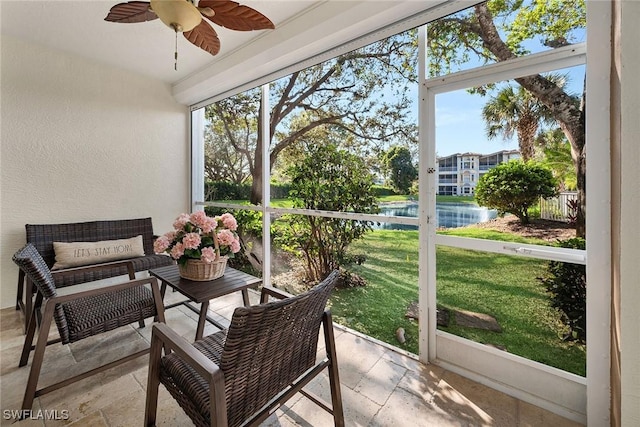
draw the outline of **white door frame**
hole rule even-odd
[[[588,22],[589,47],[583,44],[569,46],[428,80],[426,78],[426,33],[423,27],[420,32],[420,90],[419,94],[420,164],[420,288],[419,292],[420,318],[428,320],[420,323],[420,360],[435,363],[516,397],[580,422],[598,425],[609,422],[610,378],[610,290],[611,272],[610,223],[609,62],[600,59],[610,57],[610,3],[589,1],[587,5],[588,16],[598,17]],[[597,59],[587,64],[587,89],[590,107],[587,111],[587,142],[587,154],[591,161],[587,170],[589,211],[587,226],[587,234],[589,241],[587,273],[590,282],[601,285],[590,287],[587,298],[588,327],[587,378],[582,377],[510,354],[437,330],[436,319],[436,292],[435,249],[438,244],[492,252],[517,254],[552,260],[586,263],[586,251],[560,251],[556,248],[532,247],[435,235],[435,199],[436,189],[435,98],[437,94],[538,73],[552,71],[585,63],[587,55]]]

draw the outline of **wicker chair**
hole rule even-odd
[[[32,408],[34,398],[73,383],[94,374],[126,362],[147,353],[149,349],[142,350],[112,362],[39,390],[37,385],[46,346],[58,342],[65,344],[70,343],[155,316],[160,322],[164,322],[164,309],[158,284],[155,278],[140,279],[124,283],[61,296],[57,295],[53,277],[44,260],[35,247],[29,243],[13,255],[13,260],[37,288],[36,301],[38,305],[44,301],[44,312],[24,397],[22,409],[27,410]],[[32,310],[19,365],[26,366],[31,351],[36,328],[36,310]],[[48,341],[48,336],[52,319],[56,322],[60,338]],[[150,284],[152,289],[146,288],[145,284]]]
[[[333,415],[335,426],[344,426],[344,420],[332,322],[330,312],[324,310],[327,300],[338,276],[335,270],[321,283],[306,293],[294,297],[269,286],[263,287],[260,305],[236,308],[228,330],[215,333],[191,344],[165,325],[153,325],[145,417],[145,426],[155,426],[159,383],[163,384],[197,426],[254,426],[260,424],[278,407],[299,391]],[[328,368],[332,403],[332,409],[302,389],[309,381],[322,372],[324,368]],[[320,323],[323,323],[327,356],[316,362]],[[286,298],[280,301],[268,302],[269,297]],[[161,354],[164,346],[165,356]]]

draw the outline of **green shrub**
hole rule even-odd
[[[261,270],[262,258],[253,250],[256,243],[260,244],[262,237],[262,212],[240,209],[231,209],[208,206],[205,206],[205,212],[210,216],[219,216],[226,212],[231,213],[236,218],[238,226],[237,233],[240,239],[241,249],[233,258],[229,260],[229,265],[234,268],[256,275],[261,275]]]
[[[207,181],[205,184],[205,197],[206,201],[240,200],[248,200],[251,193],[251,185],[247,183],[240,184],[224,181]]]
[[[381,155],[381,162],[385,172],[393,186],[396,190],[402,194],[408,194],[412,184],[418,177],[418,169],[413,165],[411,151],[406,147],[398,146],[394,146]]]
[[[533,161],[525,162],[518,160],[500,164],[479,178],[475,191],[475,197],[479,205],[497,209],[500,214],[511,213],[517,216],[522,224],[528,224],[530,219],[528,209],[536,203],[540,197],[547,198],[557,195],[556,181],[550,170]]]
[[[539,203],[535,205],[528,208],[528,215],[530,219],[537,219],[541,218],[541,212]]]
[[[224,181],[207,181],[205,184],[205,189],[206,201],[243,200],[249,200],[251,192],[251,183],[241,183],[241,184]],[[270,185],[270,195],[272,199],[286,199],[289,197],[289,193],[291,186],[289,183],[284,183],[272,182]]]
[[[561,312],[562,321],[568,326],[569,332],[563,337],[567,340],[576,340],[580,342],[586,342],[586,265],[555,261],[550,261],[548,265],[548,277],[540,278],[551,298],[551,305]],[[558,246],[565,248],[586,249],[586,241],[582,238],[572,238],[558,242]]]
[[[345,212],[378,213],[379,209],[372,188],[374,178],[361,157],[340,149],[334,144],[324,144],[311,147],[304,159],[290,167],[287,171],[292,183],[291,196],[294,208]],[[305,262],[305,271],[308,281],[320,281],[331,271],[343,263],[347,248],[354,241],[361,238],[372,229],[372,223],[367,221],[300,215],[284,215],[279,222],[282,226],[273,242],[300,257]]]
[[[289,198],[289,193],[291,188],[291,184],[287,183],[271,182],[270,187],[270,195],[271,199],[285,199]]]
[[[392,188],[387,186],[377,185],[373,185],[371,189],[376,197],[388,196],[393,195],[397,195],[398,193]]]

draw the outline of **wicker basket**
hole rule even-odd
[[[228,258],[227,256],[222,256],[212,263],[206,263],[200,260],[193,259],[189,259],[185,265],[179,264],[179,273],[182,278],[194,281],[208,281],[216,279],[223,276],[225,271]]]

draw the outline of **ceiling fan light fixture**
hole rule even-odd
[[[188,0],[150,0],[151,8],[163,23],[177,32],[187,32],[192,30],[202,21],[202,16],[199,10]]]

